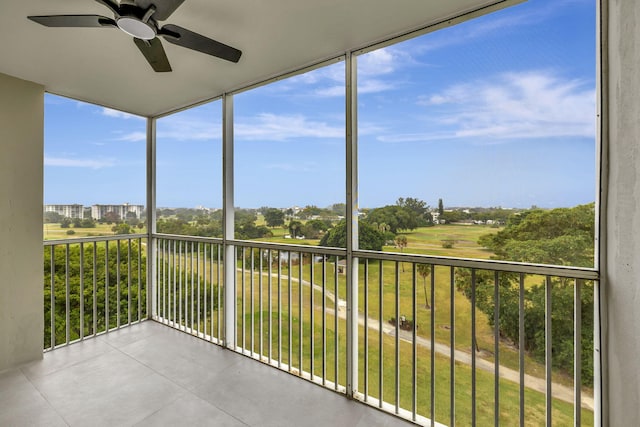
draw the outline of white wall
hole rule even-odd
[[[608,83],[609,109],[609,176],[607,214],[607,256],[605,268],[607,323],[606,339],[608,364],[609,420],[605,425],[618,426],[638,425],[640,418],[640,3],[636,0],[609,0],[608,28],[609,42],[609,74]]]
[[[42,236],[43,180],[43,128],[44,88],[39,85],[0,74],[0,371],[24,362],[42,357],[43,335],[43,278],[42,259],[43,255]]]

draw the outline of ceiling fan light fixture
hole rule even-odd
[[[116,23],[119,29],[128,34],[136,38],[144,40],[150,40],[156,38],[156,32],[155,28],[151,25],[133,17],[124,16],[117,19]]]

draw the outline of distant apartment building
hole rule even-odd
[[[49,204],[44,206],[44,212],[54,212],[64,217],[75,219],[75,218],[84,219],[84,206],[80,204]]]
[[[128,213],[134,213],[136,218],[140,219],[144,209],[144,205],[133,205],[126,203],[119,205],[104,205],[100,204],[92,205],[91,210],[91,214],[92,218],[96,220],[100,220],[109,212],[113,212],[117,214],[121,219],[126,219]]]

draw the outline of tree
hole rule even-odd
[[[388,230],[395,234],[397,234],[399,230],[413,230],[419,226],[419,219],[415,213],[408,208],[396,205],[389,205],[371,210],[367,216],[366,221],[369,223],[375,223],[380,224],[379,227],[383,224],[389,226]]]
[[[263,213],[267,226],[272,227],[280,226],[284,225],[284,213],[282,210],[274,208],[266,208]]]
[[[63,216],[56,212],[50,211],[46,212],[44,212],[44,222],[47,223],[59,223],[63,220]]]
[[[120,217],[116,212],[110,211],[103,216],[104,221],[108,224],[121,222],[120,221]]]
[[[592,267],[594,256],[595,210],[593,203],[572,208],[527,211],[510,217],[505,228],[494,234],[480,237],[479,243],[495,252],[494,259],[535,263],[588,267]],[[549,277],[548,282],[544,279],[523,288],[524,298],[525,333],[523,338],[526,349],[534,359],[543,362],[545,355],[545,300],[547,288],[551,291],[552,305],[552,322],[553,338],[552,342],[553,366],[569,372],[573,369],[573,293],[575,284],[573,280],[557,277]],[[456,287],[470,299],[474,296],[478,309],[485,313],[492,327],[494,320],[494,294],[497,285],[499,296],[499,331],[501,336],[517,344],[519,340],[519,309],[520,275],[516,273],[500,273],[497,282],[494,273],[475,271],[475,280],[471,280],[471,271],[467,269],[456,269]],[[593,382],[593,360],[590,355],[593,349],[593,286],[583,286],[579,303],[582,311],[582,379],[585,386]]]
[[[370,250],[381,251],[385,241],[383,233],[366,223],[360,223],[358,231],[359,241],[359,248],[365,250]],[[342,248],[346,247],[346,240],[347,235],[346,230],[346,221],[343,220],[338,223],[324,235],[320,242],[320,246],[337,247]]]
[[[329,208],[330,211],[336,215],[342,216],[346,215],[346,204],[342,203],[334,203],[336,204],[332,204]]]
[[[118,224],[117,224],[112,227],[112,231],[116,234],[131,234],[131,226],[128,224],[123,222]]]
[[[72,221],[74,229],[75,228],[81,228],[82,226],[82,220],[79,218],[74,218]]]
[[[289,232],[292,237],[295,238],[297,237],[298,233],[302,226],[302,224],[300,221],[292,220],[289,223]]]
[[[417,264],[416,266],[418,274],[423,278],[423,286],[425,298],[425,306],[426,310],[431,308],[429,302],[426,283],[426,279],[431,273],[431,265],[425,264]]]
[[[303,225],[300,230],[302,235],[303,235],[308,239],[315,239],[319,238],[321,234],[329,228],[325,222],[321,220],[309,220]]]
[[[397,235],[394,240],[396,245],[400,250],[402,252],[405,247],[407,247],[408,243],[407,237],[404,235]],[[401,263],[402,267],[402,271],[404,272],[404,263]]]
[[[81,221],[81,228],[95,228],[96,226],[96,224],[92,217],[87,217]]]
[[[125,222],[131,226],[135,226],[138,222],[138,220],[137,216],[134,211],[133,213],[132,211],[126,213],[126,217]]]
[[[438,212],[440,216],[442,216],[444,212],[443,201],[441,197],[438,201]]]
[[[428,225],[432,223],[432,218],[429,212],[429,206],[422,200],[415,198],[409,197],[407,198],[399,198],[396,203],[397,205],[402,207],[412,212],[414,216],[418,223],[418,226],[423,226]]]
[[[62,219],[60,225],[61,228],[69,228],[72,222],[70,218],[65,217],[65,218]]]

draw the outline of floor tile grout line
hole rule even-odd
[[[116,350],[140,364],[151,370],[151,371],[164,378],[179,388],[184,392],[192,397],[199,399],[217,409],[241,423],[248,427],[252,427],[242,420],[238,418],[234,415],[228,412],[224,409],[218,406],[213,403],[206,400],[196,394],[187,388],[176,382],[171,378],[154,368],[150,366],[146,363],[140,360],[136,357],[125,352],[121,348],[116,348]],[[186,396],[179,396],[170,403],[175,403],[179,399]],[[151,414],[142,420],[138,422],[140,422],[149,417],[153,414]],[[157,412],[165,408],[161,408],[154,412],[155,415],[156,411]]]
[[[31,385],[38,393],[47,404],[60,418],[67,426],[71,426],[71,425],[67,420],[49,400],[42,392],[24,372],[23,373],[21,367],[19,370],[22,375]]]

